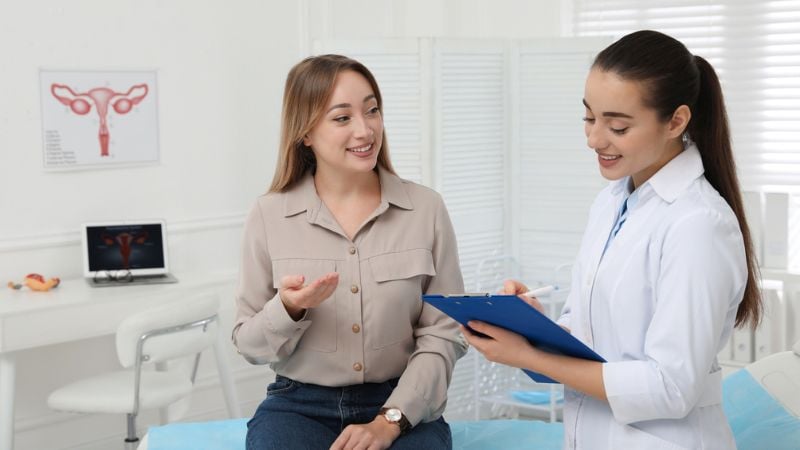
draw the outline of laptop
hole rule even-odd
[[[82,224],[82,248],[84,268],[84,276],[88,284],[94,287],[124,286],[148,284],[174,283],[178,281],[169,271],[167,237],[165,222],[161,220],[144,220],[138,221],[95,223]]]

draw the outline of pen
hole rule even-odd
[[[529,291],[523,294],[529,297],[536,297],[548,295],[554,291],[558,290],[558,287],[553,285],[545,285],[547,286],[540,287]]]

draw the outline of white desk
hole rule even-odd
[[[194,292],[230,287],[227,291],[231,293],[235,277],[233,273],[178,274],[179,283],[157,285],[91,288],[83,279],[66,280],[58,287],[48,292],[34,292],[27,289],[16,291],[4,287],[0,288],[0,450],[12,450],[14,429],[15,362],[15,352],[33,348],[114,334],[118,325],[128,316],[173,299],[183,297]],[[214,352],[230,418],[241,417],[229,365],[225,357],[225,333],[221,332],[214,348]]]

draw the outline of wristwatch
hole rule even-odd
[[[401,410],[397,408],[384,407],[380,410],[380,414],[384,417],[387,422],[398,425],[402,435],[411,429],[411,424]]]

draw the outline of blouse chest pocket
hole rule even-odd
[[[337,321],[336,292],[318,306],[308,310],[306,319],[312,322],[311,326],[307,329],[298,343],[298,347],[323,352],[336,352],[337,344],[336,325]],[[282,277],[289,275],[304,275],[304,284],[308,284],[328,273],[337,271],[335,261],[327,260],[301,259],[290,259],[274,260],[272,264],[274,281],[273,285],[275,289],[280,289]]]
[[[426,282],[428,277],[436,275],[431,251],[427,249],[414,249],[375,256],[368,260],[374,282],[374,291],[365,304],[365,316],[371,319],[369,326],[372,331],[370,338],[373,348],[381,348],[409,340],[413,338],[413,329],[422,307],[421,298],[423,286]]]

